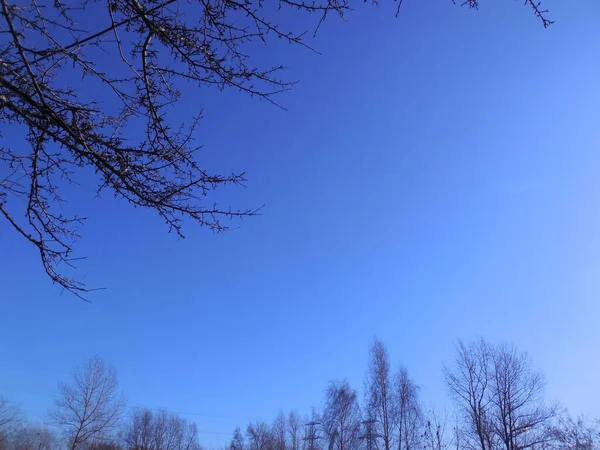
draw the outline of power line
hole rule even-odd
[[[42,389],[23,387],[25,386],[11,385],[0,385],[0,390],[18,391],[37,394],[55,395],[59,395],[59,392]]]
[[[255,417],[249,417],[231,416],[222,414],[187,411],[182,411],[175,408],[166,407],[156,408],[140,405],[127,405],[127,409],[131,411],[136,410],[144,409],[156,412],[164,411],[169,413],[176,414],[183,416],[192,416],[216,419],[221,419],[245,421],[257,420]],[[32,388],[20,385],[10,385],[4,384],[0,386],[0,391],[24,392],[38,395],[41,394],[55,397],[60,395],[60,392],[51,390]],[[225,435],[232,436],[233,432],[214,431],[198,429],[198,434]],[[42,416],[38,414],[32,414],[39,420],[43,420]]]
[[[145,409],[158,412],[163,411],[176,414],[183,415],[205,417],[209,418],[226,419],[247,421],[251,421],[257,419],[255,418],[223,415],[219,414],[208,413],[190,412],[181,411],[167,407],[155,408],[150,407],[146,406],[136,405],[128,405],[127,407],[130,409]]]

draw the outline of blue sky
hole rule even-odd
[[[239,205],[264,206],[261,216],[238,223],[234,232],[218,235],[188,226],[185,241],[168,234],[158,218],[107,197],[94,202],[87,191],[72,192],[72,204],[90,216],[77,250],[88,257],[77,271],[89,285],[108,287],[90,296],[92,305],[63,294],[43,276],[35,251],[0,222],[0,248],[5,256],[0,276],[0,394],[18,402],[34,420],[42,420],[53,399],[57,380],[68,379],[74,365],[97,353],[115,365],[130,404],[193,413],[207,445],[223,445],[233,428],[254,419],[271,420],[280,409],[304,412],[321,403],[327,380],[344,377],[360,389],[365,373],[368,347],[376,335],[386,342],[395,364],[403,363],[423,388],[424,401],[447,405],[441,369],[451,358],[455,340],[483,336],[492,341],[507,340],[528,351],[548,380],[547,398],[561,401],[574,412],[600,417],[595,391],[599,375],[600,259],[600,125],[599,4],[591,0],[545,1],[557,23],[546,31],[520,2],[482,2],[479,12],[432,0],[404,1],[400,18],[393,19],[394,4],[373,8],[362,5],[344,21],[329,20],[312,43],[323,55],[283,46],[268,47],[258,58],[290,65],[289,77],[302,82],[279,99],[288,111],[229,92],[202,91],[186,96],[181,113],[206,108],[198,138],[205,146],[200,158],[207,166],[224,171],[246,170],[249,187],[219,194],[219,199]]]

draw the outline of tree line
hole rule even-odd
[[[534,368],[528,355],[509,344],[495,345],[480,339],[472,342],[457,344],[454,361],[443,368],[445,383],[454,406],[451,412],[423,405],[420,387],[404,366],[393,367],[386,346],[378,339],[372,344],[362,394],[345,379],[330,381],[325,390],[323,404],[303,417],[296,411],[278,414],[272,423],[257,421],[235,429],[230,443],[224,450],[591,450],[600,449],[600,423],[580,417],[574,418],[560,404],[547,401],[544,395],[545,382],[542,373]],[[16,405],[0,396],[0,450],[202,450],[196,424],[166,410],[134,409],[126,415],[125,401],[119,389],[116,371],[96,356],[78,368],[70,383],[60,383],[54,409],[49,412],[47,425],[33,425],[25,421]]]

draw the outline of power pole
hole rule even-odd
[[[305,446],[305,450],[318,450],[316,443],[317,440],[320,439],[317,432],[317,427],[320,423],[316,421],[311,421],[305,424],[305,435],[302,439],[308,444]]]
[[[369,419],[362,422],[365,427],[365,433],[359,438],[365,440],[366,440],[366,450],[376,450],[376,444],[375,440],[377,436],[375,432],[375,423],[378,421],[375,419]]]

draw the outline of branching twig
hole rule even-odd
[[[64,3],[47,0],[33,0],[29,3],[1,0],[0,32],[2,37],[0,51],[0,124],[13,134],[25,130],[22,135],[23,145],[16,148],[1,148],[0,214],[17,233],[37,248],[46,272],[53,282],[80,296],[91,290],[66,273],[73,263],[73,245],[83,218],[63,212],[65,200],[61,195],[66,185],[74,183],[74,174],[79,171],[92,171],[96,177],[98,194],[108,192],[134,205],[152,210],[180,237],[184,220],[191,220],[216,232],[229,229],[224,220],[255,215],[258,209],[235,210],[207,202],[209,194],[219,187],[244,184],[245,173],[226,175],[208,173],[197,161],[194,134],[200,115],[185,128],[169,114],[180,98],[182,87],[187,84],[223,89],[232,88],[280,106],[274,96],[291,88],[295,82],[280,78],[282,65],[258,67],[253,64],[254,44],[280,40],[315,51],[305,40],[305,31],[294,32],[279,25],[277,11],[268,10],[261,0],[107,0],[103,3],[80,0]],[[317,28],[332,14],[343,18],[350,7],[350,0],[277,0],[278,9],[316,15]],[[552,23],[536,0],[524,0],[546,27]],[[94,15],[94,30],[82,26],[84,15]],[[465,0],[468,6],[477,7],[477,0]]]

